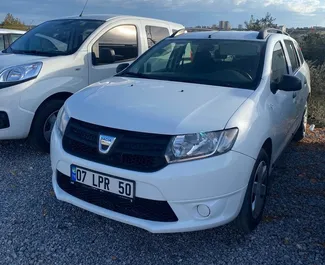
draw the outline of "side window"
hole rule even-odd
[[[169,36],[169,31],[167,28],[154,26],[148,26],[148,24],[145,28],[147,36],[148,46],[148,48],[150,48],[161,40]]]
[[[298,43],[295,43],[295,47],[298,53],[298,55],[300,59],[301,64],[303,64],[305,60],[302,52],[301,48]]]
[[[10,43],[12,43],[16,40],[22,35],[19,34],[11,34],[10,37]]]
[[[271,83],[277,83],[281,80],[282,76],[289,73],[287,64],[282,46],[280,42],[277,42],[275,46],[273,52],[272,62],[272,66]]]
[[[102,36],[99,39],[92,47],[92,60],[94,65],[99,65],[116,63],[130,60],[134,59],[138,57],[138,41],[137,30],[136,26],[132,25],[120,25],[109,30]]]
[[[292,71],[295,72],[300,66],[299,60],[298,57],[295,47],[292,41],[288,40],[285,40],[285,45],[287,49],[289,56],[292,67]]]
[[[5,48],[4,39],[4,35],[1,35],[0,33],[0,51],[4,49]]]

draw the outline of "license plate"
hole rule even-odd
[[[116,194],[125,197],[133,199],[135,192],[135,183],[132,181],[126,180],[119,178],[110,176],[83,168],[79,167],[75,165],[71,165],[71,181],[81,183],[99,190]]]

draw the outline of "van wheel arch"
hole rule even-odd
[[[50,148],[50,144],[44,135],[44,129],[48,118],[52,119],[51,115],[54,114],[55,118],[57,113],[59,109],[64,103],[73,93],[65,92],[61,92],[56,94],[52,95],[46,99],[40,104],[35,113],[31,126],[28,138],[32,145],[38,150],[43,152],[48,153]]]

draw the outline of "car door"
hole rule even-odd
[[[291,66],[291,74],[297,77],[301,80],[303,86],[306,88],[307,84],[306,74],[303,69],[303,66],[299,59],[299,57],[295,46],[293,41],[291,40],[284,40],[285,45],[290,62]],[[301,122],[301,119],[303,114],[305,101],[304,98],[305,98],[303,89],[299,91],[297,91],[291,92],[293,97],[294,111],[294,119],[292,123],[291,129],[290,133],[294,133],[299,126]]]
[[[290,129],[292,125],[294,118],[294,109],[295,109],[293,101],[292,92],[283,91],[275,89],[277,85],[281,79],[283,75],[289,74],[289,67],[287,62],[287,58],[285,55],[283,43],[279,41],[275,45],[273,49],[270,82],[270,89],[271,91],[269,99],[269,105],[271,113],[271,121],[273,125],[271,129],[272,130],[274,151],[274,157],[277,158],[282,152],[290,139]]]
[[[122,25],[121,23],[112,26],[96,40],[90,44],[89,51],[89,84],[108,78],[116,74],[116,69],[119,64],[124,63],[131,63],[141,54],[140,43],[140,23],[135,20],[129,22],[125,21]]]

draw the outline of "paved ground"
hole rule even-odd
[[[23,142],[5,142],[0,145],[0,264],[130,264],[134,265],[161,264],[211,265],[216,264],[325,264],[325,130],[317,131],[315,136],[297,145],[293,145],[288,148],[274,174],[275,182],[271,196],[268,202],[264,221],[254,233],[248,236],[241,235],[230,225],[221,228],[193,233],[160,235],[149,233],[143,230],[109,220],[56,200],[52,190],[50,177],[51,173],[49,156],[37,153]]]

